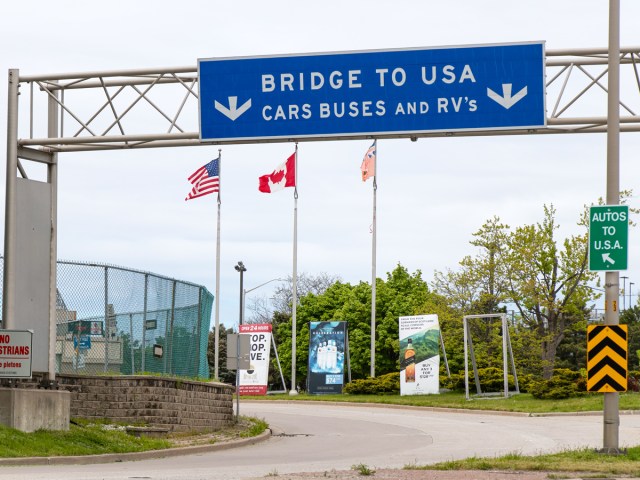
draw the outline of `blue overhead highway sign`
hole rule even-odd
[[[255,57],[202,59],[198,60],[200,125],[201,141],[226,141],[379,136],[409,136],[420,133],[447,131],[538,128],[546,126],[545,101],[544,42],[456,47]]]

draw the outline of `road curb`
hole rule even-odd
[[[594,416],[603,415],[602,411],[562,412],[521,412],[490,410],[438,407],[373,403],[345,402],[311,400],[307,401],[289,400],[266,400],[253,399],[249,400],[245,400],[245,403],[270,403],[293,404],[320,404],[336,406],[356,406],[376,408],[382,408],[440,412],[450,412],[466,414],[482,414],[500,416],[531,417],[577,416]],[[640,415],[640,410],[623,410],[618,413],[621,415]]]
[[[264,432],[254,437],[246,438],[213,444],[173,448],[140,452],[77,456],[35,457],[9,458],[0,458],[0,466],[23,466],[28,465],[32,466],[43,465],[78,465],[111,463],[140,460],[155,459],[204,453],[234,448],[251,445],[266,440],[271,437],[272,433],[270,429],[266,429]]]

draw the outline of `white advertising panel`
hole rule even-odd
[[[400,366],[400,391],[402,395],[435,394],[439,393],[439,376],[440,356],[439,352],[440,338],[440,329],[437,315],[399,316]]]
[[[239,370],[239,391],[240,395],[266,395],[267,393],[270,358],[270,351],[272,324],[250,324],[246,325],[240,325],[240,334],[250,334],[250,352],[249,356],[250,366],[247,370]]]

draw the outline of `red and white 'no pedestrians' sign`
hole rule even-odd
[[[21,331],[17,330],[0,330],[0,378],[31,378],[32,374],[32,342],[33,332],[28,330]]]

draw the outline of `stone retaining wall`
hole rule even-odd
[[[71,392],[71,417],[90,419],[108,419],[115,422],[152,425],[167,428],[171,431],[208,431],[220,429],[233,423],[233,386],[215,382],[208,383],[150,376],[90,376],[67,374],[58,374],[55,379],[64,388]]]

